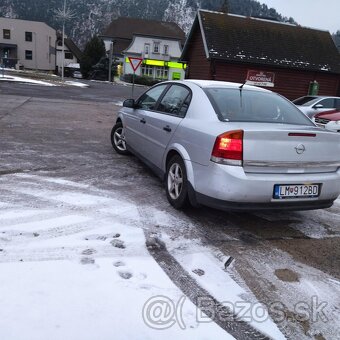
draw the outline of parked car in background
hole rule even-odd
[[[340,109],[340,97],[322,96],[305,96],[297,99],[293,100],[293,103],[305,114],[310,118],[321,112],[328,111],[332,109]]]
[[[156,85],[143,94],[138,100],[129,99],[124,102],[111,133],[111,141],[114,149],[120,154],[134,153],[159,175],[165,182],[166,195],[171,205],[179,209],[190,203],[194,206],[201,204],[220,209],[290,209],[299,210],[325,208],[331,206],[340,193],[340,135],[319,128],[290,102],[283,97],[268,90],[247,85],[214,81],[187,80],[164,82]]]
[[[337,110],[333,110],[320,113],[315,115],[313,119],[317,126],[325,128],[332,131],[340,132],[340,109],[335,109]]]
[[[82,79],[83,77],[82,78],[82,73],[79,71],[74,71],[72,76],[74,77],[72,78]]]

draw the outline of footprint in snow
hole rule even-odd
[[[113,264],[116,268],[117,267],[125,266],[125,263],[121,261],[116,261],[118,262],[114,262]]]
[[[80,262],[82,262],[80,263],[84,265],[89,264],[94,264],[95,262],[96,261],[92,258],[87,257],[83,257]]]
[[[120,276],[121,277],[124,279],[130,279],[133,275],[129,272],[118,272],[118,273]]]
[[[126,247],[123,241],[118,239],[115,239],[110,242],[112,246],[118,248],[122,249],[126,248]]]
[[[85,255],[91,255],[97,252],[95,251],[97,250],[91,249],[87,249],[83,251],[82,254]]]

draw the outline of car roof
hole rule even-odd
[[[308,97],[315,99],[333,98],[340,99],[340,97],[334,96],[318,95],[305,95],[307,96],[303,96],[296,99],[295,100]]]
[[[222,87],[238,89],[243,85],[243,89],[254,90],[264,92],[272,92],[272,91],[258,87],[250,85],[248,85],[240,83],[228,82],[223,81],[207,80],[191,79],[187,79],[179,82],[182,82],[180,83],[195,84],[202,88],[213,88]]]

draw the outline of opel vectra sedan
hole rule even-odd
[[[300,210],[326,208],[331,206],[340,193],[340,135],[318,127],[290,102],[281,96],[265,89],[240,84],[212,81],[187,80],[160,83],[147,91],[137,100],[129,99],[124,102],[111,133],[112,147],[120,154],[133,153],[154,170],[165,182],[166,194],[169,201],[175,208],[182,208],[188,203],[194,206],[204,205],[221,209],[285,209]]]

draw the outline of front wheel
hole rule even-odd
[[[116,152],[120,154],[125,155],[129,154],[128,150],[127,152],[127,147],[125,139],[125,133],[124,128],[121,122],[117,122],[114,126],[111,131],[111,141],[112,145]]]
[[[181,209],[188,205],[188,184],[186,170],[184,163],[182,159],[178,154],[172,157],[167,165],[166,178],[166,190],[167,198],[171,205],[177,209]]]

